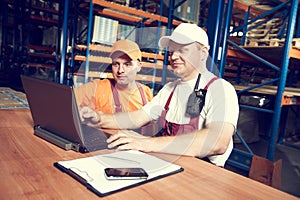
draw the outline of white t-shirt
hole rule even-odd
[[[212,122],[227,122],[233,124],[236,128],[239,112],[238,99],[234,87],[230,83],[221,78],[216,80],[208,87],[204,106],[201,112],[199,120],[199,130]],[[157,120],[160,116],[169,97],[175,86],[177,85],[170,103],[166,118],[167,121],[179,124],[188,124],[190,120],[190,117],[186,115],[186,107],[189,96],[193,91],[197,78],[184,82],[179,80],[166,84],[152,100],[142,108],[153,120]],[[209,157],[211,162],[219,166],[223,166],[228,158],[233,148],[233,143],[232,140],[225,154]],[[199,88],[203,89],[207,84],[215,75],[208,71],[200,75],[201,76]]]

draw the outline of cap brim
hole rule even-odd
[[[170,36],[164,36],[160,38],[159,42],[159,46],[162,48],[164,48],[169,46],[169,42],[170,40],[179,44],[189,44],[194,42],[194,41],[181,34],[174,34],[174,33]]]
[[[168,46],[169,45],[170,37],[171,36],[164,36],[160,38],[159,43],[159,47],[164,48]]]
[[[140,53],[136,53],[132,51],[133,52],[128,52],[120,50],[116,50],[116,51],[110,53],[110,58],[113,59],[120,57],[124,55],[126,55],[132,60],[137,60],[141,61],[142,60],[141,56],[141,52],[139,56],[138,54]]]
[[[120,50],[116,50],[112,52],[111,52],[109,56],[110,57],[113,59],[117,57],[119,57],[123,55],[127,55],[128,56],[132,59],[127,53],[128,52],[125,52]]]

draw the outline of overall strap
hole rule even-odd
[[[188,124],[178,124],[170,122],[169,122],[164,118],[164,123],[162,126],[163,128],[155,135],[158,136],[163,136],[180,134],[184,133],[187,131],[192,131],[198,129],[198,125],[200,114],[198,117],[190,118],[190,120]],[[165,118],[167,111],[168,111],[170,102],[174,92],[177,85],[176,85],[170,95],[165,105],[165,112],[164,116]],[[215,77],[211,79],[204,88],[206,91],[210,85],[216,80],[219,78],[217,77]],[[198,76],[197,83],[195,84],[195,88],[196,88],[199,82],[200,78],[200,76]]]
[[[137,87],[141,95],[142,101],[144,106],[147,102],[147,101],[142,87],[140,83],[136,82]]]
[[[176,88],[177,84],[176,84],[167,101],[164,107],[166,111],[168,110],[170,102],[172,98],[174,92]],[[211,79],[204,88],[206,91],[208,88],[215,80],[219,79],[219,77],[215,77]],[[200,77],[198,77],[197,82],[199,78]]]
[[[216,80],[220,78],[219,77],[215,77],[211,79],[204,88],[206,91],[210,85]]]
[[[164,108],[166,112],[168,111],[170,102],[172,98],[174,92],[176,88],[177,84],[176,84],[173,90],[169,96],[169,97],[164,107]]]
[[[120,104],[120,102],[118,93],[116,87],[115,89],[115,84],[114,80],[111,80],[110,78],[111,87],[112,91],[115,104],[116,110],[116,112],[122,112],[121,102]],[[147,102],[144,92],[140,83],[136,82],[137,87],[140,93],[142,100],[144,106]]]
[[[111,85],[111,89],[112,91],[115,104],[116,112],[121,112],[122,110],[122,109],[119,98],[117,90],[115,87],[115,83],[114,80],[110,79],[109,78]]]

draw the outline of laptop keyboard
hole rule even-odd
[[[82,125],[83,138],[83,142],[85,146],[85,147],[89,152],[103,149],[107,149],[107,143],[106,141],[109,136],[110,135],[96,128],[91,127],[86,125]]]

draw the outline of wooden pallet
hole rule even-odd
[[[249,46],[264,46],[279,47],[283,47],[285,44],[285,39],[281,39],[274,38],[270,39],[253,39],[246,45]],[[294,38],[292,41],[292,46],[296,48],[300,49],[300,38]]]

